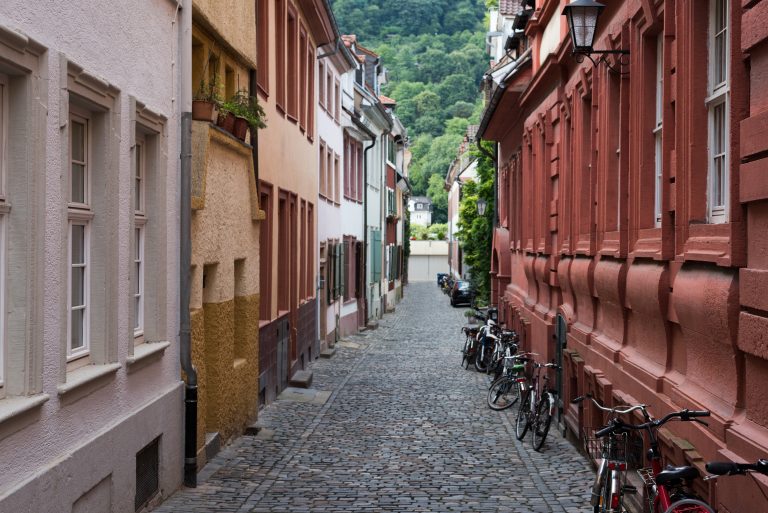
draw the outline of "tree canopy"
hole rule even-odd
[[[484,50],[484,20],[487,9],[485,0],[403,0],[396,2],[381,0],[332,0],[333,9],[342,33],[357,34],[359,43],[380,55],[388,76],[388,83],[383,86],[383,94],[397,100],[396,113],[408,131],[413,156],[410,173],[415,195],[427,195],[434,204],[433,219],[436,224],[447,220],[447,194],[442,185],[450,164],[455,157],[467,125],[478,121],[482,107],[479,84],[489,63]]]

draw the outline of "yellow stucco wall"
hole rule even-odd
[[[256,63],[256,32],[254,28],[256,24],[255,2],[238,0],[193,0],[193,13],[196,23],[204,26],[216,32],[215,36],[220,36],[226,38],[226,44],[247,59],[252,63]]]
[[[258,205],[251,153],[251,148],[208,123],[194,121],[193,126],[193,153],[192,164],[193,184],[205,184],[195,189],[200,196],[193,206],[192,227],[192,291],[190,305],[192,316],[193,361],[198,368],[199,385],[198,446],[202,447],[206,432],[218,431],[224,440],[242,431],[248,421],[254,419],[258,408],[258,341],[259,297],[258,293],[259,239]]]

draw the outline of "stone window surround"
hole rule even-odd
[[[168,210],[166,189],[167,165],[167,152],[166,117],[153,111],[133,96],[129,96],[131,163],[131,200],[132,210],[136,200],[135,182],[133,178],[137,155],[136,150],[137,144],[143,144],[145,165],[144,174],[143,215],[139,216],[135,211],[131,219],[131,255],[135,255],[135,228],[141,226],[144,233],[143,271],[145,284],[158,284],[159,286],[143,286],[143,328],[140,338],[133,331],[133,323],[129,327],[134,344],[129,345],[129,353],[127,361],[129,365],[162,351],[170,345],[169,336],[165,331],[167,292],[164,278],[167,265],[165,246],[168,234],[166,214]],[[134,283],[137,278],[132,269],[130,291],[135,290]],[[134,302],[130,300],[131,319],[135,319]],[[130,259],[131,268],[134,262]]]
[[[118,290],[116,265],[119,257],[115,236],[119,229],[117,208],[119,192],[118,174],[119,176],[120,93],[118,88],[106,81],[87,72],[83,68],[60,55],[60,113],[61,141],[70,141],[69,120],[72,112],[89,119],[90,169],[88,178],[91,188],[107,191],[104,195],[93,195],[89,200],[90,211],[87,220],[78,212],[64,206],[68,211],[62,218],[62,233],[69,233],[68,225],[74,220],[87,222],[90,241],[88,245],[90,286],[89,317],[90,346],[87,354],[78,360],[68,361],[67,355],[69,312],[64,310],[68,304],[68,286],[59,298],[62,310],[62,355],[59,394],[66,393],[73,388],[92,381],[119,368],[117,361],[117,311],[116,294]],[[62,197],[69,198],[69,144],[61,144],[63,169]],[[62,254],[68,254],[70,241],[68,236],[62,238]]]
[[[15,308],[3,321],[6,339],[4,364],[12,363],[3,374],[4,383],[0,388],[0,424],[39,407],[50,398],[42,392],[42,327],[31,320],[43,310],[43,295],[32,293],[43,288],[43,258],[35,258],[44,246],[44,219],[31,213],[45,202],[44,184],[45,155],[38,145],[27,143],[35,139],[45,125],[47,111],[45,105],[34,98],[47,96],[47,78],[41,75],[41,59],[47,50],[44,46],[20,33],[0,25],[0,74],[5,75],[5,94],[9,99],[4,111],[7,124],[15,129],[6,132],[6,144],[3,163],[4,181],[3,185],[4,235],[8,250],[2,254],[8,268],[13,265],[14,272],[6,275],[3,269],[4,287],[13,291]]]

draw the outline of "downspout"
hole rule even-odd
[[[371,138],[371,143],[365,148],[363,153],[364,159],[363,165],[364,175],[364,210],[363,223],[364,245],[364,252],[368,252],[368,231],[367,227],[368,215],[368,187],[367,176],[368,162],[367,155],[368,151],[374,147],[377,139],[375,134],[362,123],[357,116],[352,116],[353,123],[362,131]],[[368,325],[368,309],[367,294],[368,282],[363,284],[366,291],[366,297],[364,303],[364,314],[365,324]],[[364,262],[363,276],[367,276],[367,257]]]
[[[192,132],[192,89],[191,85],[192,69],[192,0],[182,0],[181,23],[179,30],[179,56],[180,60],[179,77],[181,122],[180,189],[180,257],[179,266],[180,288],[180,328],[179,335],[181,368],[186,375],[185,392],[184,470],[184,485],[195,488],[197,484],[197,399],[198,395],[197,380],[197,373],[192,361],[190,307],[191,259],[192,248],[191,239],[191,178],[192,156],[191,140]]]

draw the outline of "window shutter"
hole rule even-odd
[[[356,298],[362,298],[365,290],[364,273],[365,266],[364,261],[363,241],[356,241],[356,285],[357,283],[356,292]]]
[[[340,243],[336,243],[336,260],[335,264],[336,280],[336,293],[334,299],[338,299],[341,295],[342,291],[342,271],[341,260],[343,255],[342,252],[342,246]]]
[[[347,240],[339,244],[339,248],[341,249],[341,257],[339,261],[340,272],[339,273],[339,277],[341,284],[339,288],[339,295],[343,298],[347,298]]]
[[[381,277],[381,235],[379,230],[373,230],[372,235],[371,255],[372,265],[372,281],[375,282],[380,281]]]

